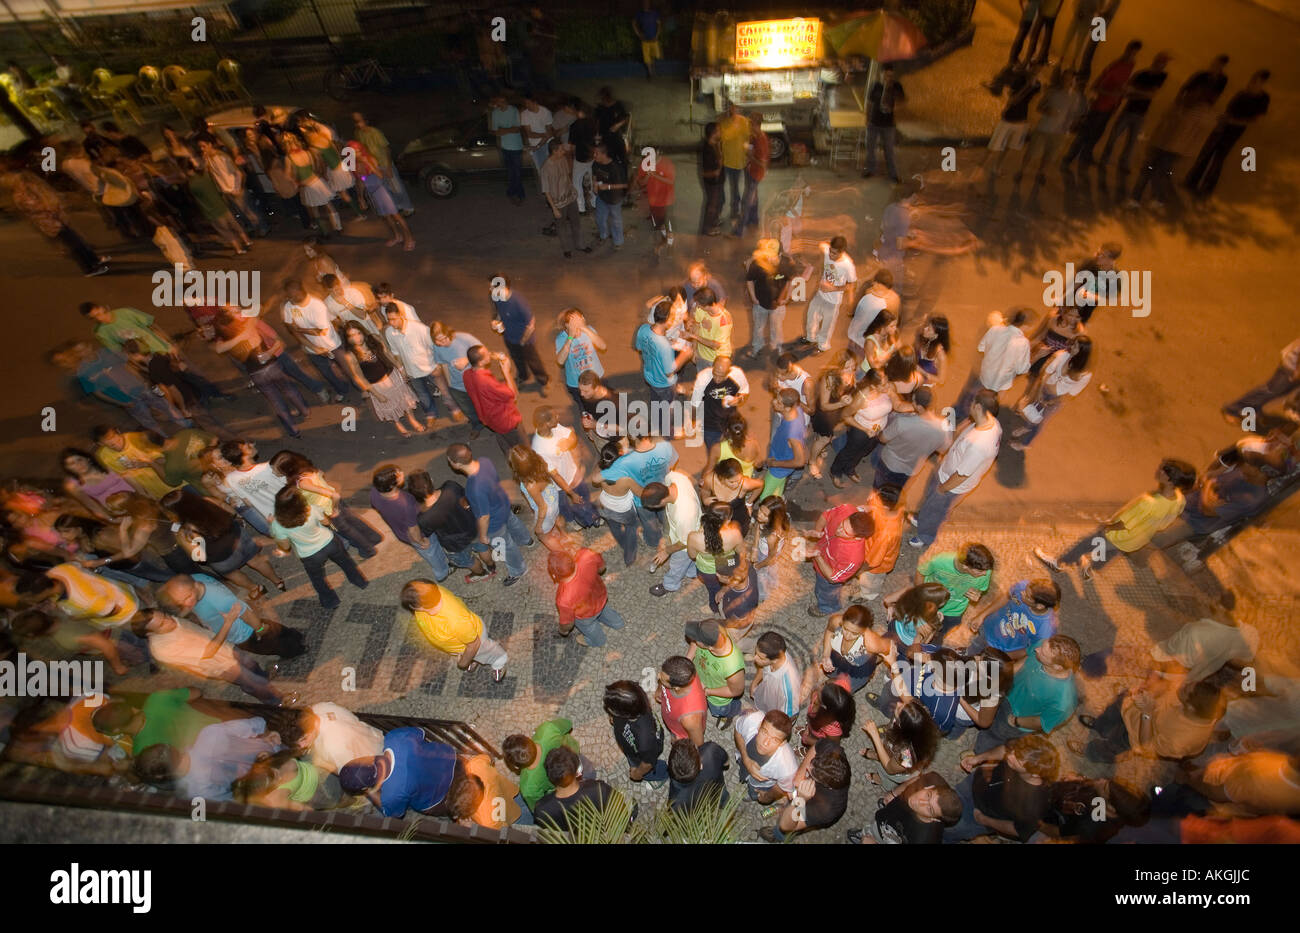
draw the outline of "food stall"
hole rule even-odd
[[[789,131],[813,127],[823,87],[835,74],[824,69],[824,46],[820,19],[803,17],[739,22],[727,13],[697,15],[692,38],[691,97],[692,123],[697,102],[711,96],[714,112],[721,113],[730,99],[745,110],[758,109],[764,114],[763,128],[772,140],[772,160],[782,159],[789,150]]]

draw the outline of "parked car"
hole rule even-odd
[[[407,144],[394,162],[401,176],[417,183],[436,198],[449,198],[455,194],[461,180],[469,176],[492,172],[503,172],[504,168],[496,137],[488,128],[487,115],[474,117],[434,127]]]

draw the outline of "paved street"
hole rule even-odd
[[[1004,448],[998,465],[944,526],[935,551],[978,539],[993,549],[1003,585],[1039,572],[1031,548],[1067,544],[1150,482],[1159,459],[1173,455],[1201,467],[1240,434],[1220,419],[1218,407],[1273,371],[1279,349],[1297,335],[1292,299],[1300,184],[1294,123],[1300,80],[1295,54],[1300,25],[1253,4],[1227,0],[1194,21],[1176,16],[1177,0],[1124,4],[1111,44],[1144,37],[1143,63],[1164,44],[1175,48],[1171,87],[1222,48],[1232,53],[1230,95],[1256,65],[1272,67],[1272,111],[1243,141],[1259,149],[1259,173],[1226,172],[1219,198],[1204,207],[1136,212],[1124,210],[1114,183],[1066,189],[1055,175],[1036,197],[1012,190],[1009,171],[992,190],[973,172],[983,149],[960,150],[959,189],[981,249],[931,270],[932,307],[952,321],[954,347],[939,406],[951,404],[965,378],[988,312],[1022,304],[1043,312],[1042,274],[1086,257],[1105,239],[1125,244],[1120,268],[1151,272],[1151,316],[1104,308],[1093,318],[1094,380],[1047,428],[1026,455]],[[594,529],[583,540],[606,557],[612,603],[629,622],[602,651],[557,637],[553,595],[541,551],[530,551],[528,578],[515,588],[450,581],[510,653],[509,677],[495,686],[487,670],[463,675],[396,617],[400,585],[428,568],[386,533],[379,555],[362,565],[373,585],[361,593],[333,575],[344,605],[332,613],[320,609],[297,560],[275,559],[291,590],[272,601],[283,623],[305,630],[311,650],[285,666],[284,685],[307,703],[328,699],[369,711],[469,720],[493,743],[556,715],[571,718],[584,752],[615,787],[632,787],[599,703],[607,681],[642,678],[683,647],[682,624],[709,614],[698,583],[662,600],[649,595],[648,556],[626,570],[609,533]],[[737,347],[750,336],[740,271],[753,243],[694,237],[700,203],[692,155],[674,155],[678,168],[675,256],[655,264],[643,210],[626,210],[627,246],[565,261],[556,240],[537,233],[548,216],[530,179],[525,204],[512,207],[495,179],[470,182],[448,202],[417,194],[414,253],[386,249],[380,221],[354,222],[328,248],[353,280],[391,283],[426,321],[441,319],[503,350],[489,326],[489,279],[504,272],[538,314],[539,347],[553,340],[555,313],[577,305],[610,344],[604,362],[612,388],[640,392],[639,365],[630,343],[647,298],[682,280],[687,261],[704,258],[732,294]],[[170,333],[188,329],[181,308],[152,309],[148,275],[160,265],[152,245],[114,243],[93,211],[80,211],[79,228],[114,259],[113,274],[85,281],[20,222],[0,225],[8,352],[0,383],[0,475],[54,476],[59,448],[86,445],[89,426],[106,419],[97,402],[78,402],[43,355],[61,340],[90,333],[76,306],[84,300],[149,309]],[[1188,619],[1215,612],[1207,587],[1158,556],[1147,566],[1113,566],[1089,583],[1063,578],[1062,629],[1103,662],[1082,687],[1095,713],[1121,679],[1141,676],[1143,651]],[[400,439],[361,408],[356,433],[341,430],[339,406],[315,405],[301,441],[282,442],[259,400],[223,361],[196,347],[194,361],[240,397],[215,409],[232,429],[257,440],[264,456],[288,446],[309,456],[363,508],[371,469],[386,461],[448,479],[445,445],[469,439],[467,429],[440,422],[435,438]],[[1264,675],[1300,675],[1299,588],[1287,570],[1300,546],[1300,508],[1291,502],[1214,557],[1209,570],[1235,596],[1237,617],[1262,629]],[[764,183],[764,200],[802,180],[810,185],[804,247],[840,232],[863,269],[890,193],[888,183],[815,166],[774,169]],[[760,607],[758,628],[782,631],[805,664],[822,626],[804,612],[811,590],[810,568],[785,565],[780,590]],[[261,271],[264,295],[286,277],[303,275],[296,224],[282,227],[247,255],[210,260],[204,267]],[[856,729],[848,743],[856,769],[849,813],[836,828],[801,841],[833,842],[874,813],[877,795],[856,755],[865,739]],[[388,100],[363,107],[397,141],[419,131],[421,102]],[[794,498],[809,513],[861,495],[806,478]],[[615,89],[636,109],[641,97],[666,114],[666,100],[686,101],[686,88],[629,84]],[[904,175],[938,169],[941,149],[917,144],[900,150]],[[945,744],[936,768],[954,783],[972,737]],[[752,425],[766,424],[769,397],[751,370],[755,390],[744,410]],[[919,554],[905,545],[889,589],[910,578]],[[526,426],[542,398],[530,388],[519,400]],[[484,437],[473,446],[509,473],[494,444]],[[349,107],[324,101],[323,114],[346,126]],[[787,340],[802,331],[802,305],[787,317]],[[44,407],[57,411],[57,431],[39,430]],[[558,379],[544,401],[568,410]],[[703,455],[687,447],[682,467],[697,472]],[[1075,760],[1056,737],[1068,766],[1087,774],[1089,763]],[[355,670],[356,693],[342,692],[345,668]],[[914,508],[925,480],[922,474],[907,490]],[[746,822],[761,826],[757,806],[745,805]],[[877,714],[859,696],[858,721]],[[1014,0],[990,0],[993,11],[1014,7]],[[1160,41],[1176,21],[1182,39]]]

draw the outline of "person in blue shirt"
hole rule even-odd
[[[652,406],[659,406],[663,413],[651,410],[651,423],[664,433],[675,433],[677,426],[675,402],[677,398],[678,371],[693,355],[690,347],[677,353],[667,335],[672,309],[672,300],[663,297],[653,308],[650,321],[641,325],[636,332],[634,344],[642,359],[642,373],[648,387]]]
[[[1036,645],[1016,669],[1011,687],[999,707],[992,724],[977,737],[974,749],[978,755],[1028,733],[1049,734],[1069,720],[1078,704],[1078,693],[1074,675],[1081,663],[1081,650],[1075,639],[1062,635],[1054,635]]]
[[[446,799],[456,771],[457,754],[454,748],[447,744],[427,739],[423,729],[416,727],[405,727],[392,730],[384,736],[384,753],[372,758],[357,759],[345,765],[339,774],[340,785],[347,794],[368,796],[385,816],[395,818],[403,817],[408,809],[426,813],[433,811]]]
[[[966,657],[972,657],[991,647],[1003,652],[1013,659],[1024,658],[1031,647],[1045,641],[1056,633],[1058,625],[1057,609],[1061,596],[1060,587],[1050,579],[1040,578],[1032,580],[1023,580],[1012,586],[1007,601],[997,606],[995,600],[989,600],[985,612],[974,615],[966,624],[975,635],[966,649]]]
[[[662,483],[676,463],[680,455],[669,441],[648,436],[637,435],[629,432],[629,440],[633,448],[604,469],[593,475],[593,482],[612,483],[621,478],[629,478],[639,488],[634,491],[633,499],[637,516],[647,548],[657,548],[662,537],[662,519],[660,513],[644,508],[638,490],[651,483]]]
[[[469,367],[468,352],[471,347],[481,345],[481,341],[467,332],[454,330],[440,321],[434,321],[430,328],[434,347],[433,356],[439,367],[434,376],[441,382],[440,386],[454,401],[458,412],[453,408],[453,419],[458,422],[470,421],[471,429],[471,439],[477,438],[483,427],[464,384],[464,371]]]
[[[634,30],[640,42],[643,59],[647,72],[647,80],[654,77],[654,61],[663,57],[659,41],[660,19],[658,12],[654,10],[650,0],[643,0],[643,8],[633,18]]]
[[[80,389],[86,394],[117,408],[124,409],[144,429],[160,434],[169,434],[160,425],[159,420],[177,423],[184,427],[192,427],[192,422],[181,417],[164,398],[151,392],[142,380],[129,368],[125,358],[106,348],[96,349],[95,345],[87,341],[74,341],[57,349],[50,354],[49,360],[61,368],[72,373]]]
[[[779,419],[772,433],[767,453],[767,467],[762,491],[759,496],[759,502],[771,495],[788,497],[789,493],[797,483],[807,462],[806,427],[799,393],[793,388],[783,388],[772,396],[772,407]]]
[[[607,350],[607,344],[586,322],[585,317],[578,308],[568,308],[560,314],[561,331],[556,338],[555,346],[557,363],[563,366],[566,387],[581,412],[582,401],[578,386],[580,376],[587,371],[592,371],[599,377],[605,374],[598,353]]]
[[[447,453],[448,463],[454,471],[466,476],[466,496],[478,524],[479,538],[471,547],[481,553],[493,551],[498,544],[503,548],[508,575],[503,582],[503,586],[512,586],[519,581],[526,569],[520,548],[534,546],[536,541],[521,520],[513,512],[509,497],[501,485],[495,465],[489,460],[476,460],[467,444],[457,443],[449,446]]]
[[[517,369],[517,383],[521,386],[534,376],[543,394],[550,380],[535,345],[535,318],[528,303],[520,296],[514,293],[506,276],[498,274],[492,278],[493,329],[502,334],[508,352]]]
[[[302,635],[298,630],[285,628],[272,619],[262,619],[251,607],[224,584],[208,574],[198,573],[192,575],[178,574],[158,587],[158,599],[164,609],[177,615],[191,615],[217,636],[213,641],[218,645],[224,642],[251,653],[289,658],[299,656],[306,650]]]
[[[513,204],[520,205],[524,199],[524,190],[522,182],[522,169],[523,141],[521,131],[521,120],[517,108],[509,104],[504,95],[499,94],[490,99],[491,109],[489,115],[489,129],[497,137],[501,152],[502,161],[507,173],[507,197]]]

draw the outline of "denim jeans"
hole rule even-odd
[[[325,563],[330,560],[343,570],[349,582],[361,589],[368,586],[368,581],[344,547],[336,534],[329,544],[314,554],[300,559],[304,568],[324,608],[334,608],[340,604],[339,598],[330,587],[325,577]]]
[[[232,646],[233,653],[239,665],[238,673],[230,682],[261,702],[278,707],[281,702],[280,696],[270,685],[267,675],[252,657],[243,651]]]
[[[582,634],[590,647],[603,647],[606,643],[606,638],[602,626],[614,630],[619,630],[625,627],[625,621],[619,613],[607,604],[595,617],[575,620],[575,626]]]
[[[752,308],[753,317],[751,351],[755,355],[763,350],[765,335],[768,339],[768,344],[774,352],[780,352],[784,339],[783,323],[787,307],[781,306],[775,309],[767,309],[755,303]]]
[[[739,218],[741,211],[741,189],[742,179],[745,173],[743,168],[732,168],[724,166],[724,174],[726,185],[729,190],[730,215],[733,220]]]
[[[585,213],[586,207],[587,192],[586,188],[591,179],[593,162],[579,162],[575,159],[573,166],[573,182],[577,195],[577,205],[580,213]]]
[[[503,165],[506,169],[507,177],[506,192],[508,197],[522,200],[525,195],[522,180],[522,150],[501,149],[501,153]]]
[[[1257,411],[1275,399],[1288,395],[1300,386],[1300,379],[1284,366],[1279,366],[1268,381],[1250,390],[1234,401],[1228,403],[1224,408],[1233,412],[1239,418],[1243,409],[1251,408]]]
[[[473,431],[481,431],[483,426],[473,405],[472,398],[464,391],[449,386],[453,402],[465,416]]]
[[[621,549],[625,566],[630,566],[635,562],[638,548],[637,532],[638,518],[635,510],[630,510],[626,512],[615,512],[601,505],[598,509],[600,515],[605,518],[608,528]]]
[[[311,408],[297,387],[287,379],[277,360],[273,361],[261,369],[249,373],[250,380],[267,401],[289,436],[298,436],[298,430],[294,415],[305,417]]]
[[[1123,133],[1125,141],[1118,160],[1117,167],[1125,172],[1129,167],[1130,157],[1133,146],[1138,137],[1146,114],[1125,112],[1119,115],[1113,124],[1102,153],[1100,161],[1103,165],[1108,162],[1112,151]]]
[[[499,539],[503,545],[508,575],[512,577],[522,576],[526,569],[521,548],[532,544],[534,540],[528,529],[518,517],[512,513],[503,526],[488,527],[489,542],[494,545]]]
[[[917,523],[916,536],[922,543],[924,547],[929,547],[935,541],[940,527],[951,510],[964,495],[939,491],[938,470],[932,473],[916,515]]]
[[[659,783],[669,779],[669,773],[667,763],[661,756],[654,764],[651,770],[644,775],[640,780],[644,782]],[[645,763],[624,754],[630,768],[635,768]]]
[[[166,400],[148,390],[137,399],[125,405],[125,410],[139,425],[147,430],[166,435],[171,433],[160,426],[158,419],[179,423],[186,427],[191,426],[188,419],[180,419],[179,415]]]
[[[615,247],[621,247],[624,242],[622,207],[621,201],[613,204],[608,203],[601,196],[595,196],[595,216],[599,238],[603,242],[612,237]]]
[[[890,178],[897,180],[899,176],[895,156],[896,127],[891,126],[887,127],[868,125],[866,137],[867,160],[866,169],[867,173],[874,173],[876,169],[877,151],[877,145],[883,148],[885,164]]]
[[[308,375],[299,365],[287,350],[275,358],[275,363],[280,366],[285,374],[305,387],[310,391],[318,395],[327,388],[325,384]]]
[[[421,406],[429,417],[439,417],[435,394],[436,386],[432,374],[409,378],[408,382],[413,392],[416,396]]]
[[[423,550],[413,543],[409,544],[428,564],[433,572],[436,581],[441,582],[450,574],[450,565],[447,555],[435,535],[429,535],[428,544]]]
[[[350,378],[339,359],[325,354],[307,353],[309,361],[333,390],[336,395],[348,396],[353,388]]]
[[[598,524],[600,516],[596,507],[591,501],[590,497],[591,491],[587,482],[584,480],[570,487],[580,498],[580,502],[575,504],[562,492],[559,498],[559,513],[567,521],[572,521],[584,528],[591,527]]]
[[[262,535],[269,536],[270,532],[269,524],[264,516],[255,509],[245,506],[237,509],[237,513],[250,526]]]
[[[759,227],[759,211],[758,206],[759,200],[758,189],[759,183],[749,173],[745,171],[741,213],[734,230],[738,236],[743,236],[747,227]]]
[[[681,589],[685,581],[697,575],[695,563],[689,556],[687,549],[683,548],[670,554],[662,584],[667,592],[675,592]]]
[[[354,547],[364,560],[377,554],[376,545],[382,540],[382,536],[344,504],[340,503],[335,513],[330,519],[331,524],[337,534]]]
[[[642,533],[646,546],[652,548],[657,548],[662,538],[663,528],[661,513],[651,510],[638,503],[636,507],[636,514],[639,521]]]
[[[828,614],[841,611],[842,606],[842,591],[844,585],[828,581],[818,572],[814,569],[814,592],[818,609],[822,612]]]
[[[893,472],[883,465],[881,458],[882,446],[878,445],[871,452],[869,459],[873,469],[873,488],[878,489],[885,485],[895,485],[902,489],[910,479],[910,475],[906,474]]]

